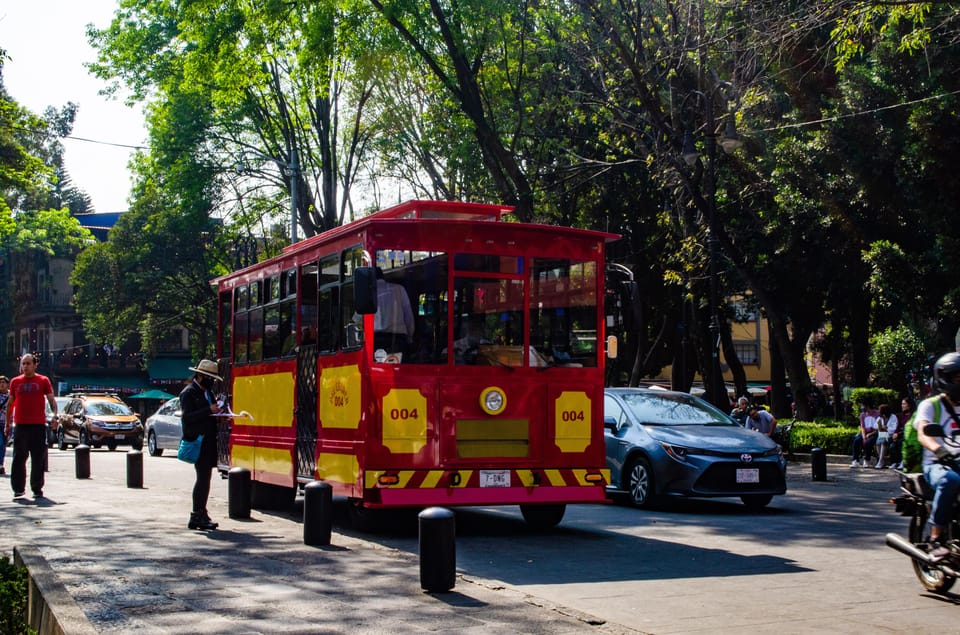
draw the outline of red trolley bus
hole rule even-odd
[[[548,527],[560,522],[567,504],[604,502],[609,473],[605,465],[602,411],[605,355],[615,355],[616,340],[604,341],[604,245],[618,236],[601,232],[505,221],[509,206],[413,200],[291,245],[281,255],[218,278],[220,364],[233,410],[250,414],[223,422],[220,434],[220,470],[243,466],[251,472],[253,507],[291,506],[299,487],[317,479],[331,484],[335,495],[350,498],[352,514],[360,518],[368,508],[518,504],[529,523]]]

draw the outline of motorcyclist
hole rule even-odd
[[[941,543],[941,538],[950,522],[954,502],[960,489],[960,473],[951,468],[952,459],[960,457],[960,441],[954,439],[954,433],[960,432],[956,411],[960,404],[960,353],[953,352],[942,356],[934,363],[933,384],[937,394],[920,403],[915,420],[918,441],[923,447],[922,469],[924,477],[935,492],[932,504],[930,523],[931,529],[928,553],[933,560],[939,560],[949,554],[949,550]],[[929,436],[924,431],[924,426],[931,423],[940,425],[943,431],[942,436]]]

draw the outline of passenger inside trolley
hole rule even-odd
[[[400,284],[387,281],[380,267],[376,267],[377,289],[377,311],[374,317],[374,349],[385,351],[386,356],[396,355],[398,361],[402,361],[404,355],[409,356],[410,347],[415,332],[414,319],[408,294],[405,288]]]

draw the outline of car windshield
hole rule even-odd
[[[104,401],[93,401],[87,403],[86,408],[87,415],[114,416],[127,416],[133,413],[126,405],[121,403]]]
[[[726,415],[708,403],[688,394],[674,393],[632,392],[619,394],[636,420],[644,424],[665,425],[738,425]]]

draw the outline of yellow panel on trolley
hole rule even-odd
[[[319,391],[319,410],[318,415],[320,426],[324,428],[349,429],[358,429],[361,415],[361,375],[358,365],[340,367],[324,368],[321,373]]]
[[[320,453],[317,460],[317,479],[325,481],[331,481],[352,484],[357,482],[360,472],[359,464],[355,455],[348,454]]]
[[[584,452],[591,442],[592,416],[591,399],[585,392],[573,391],[563,391],[555,401],[555,444],[562,452]]]
[[[247,411],[252,417],[252,421],[248,419],[240,419],[237,423],[252,426],[287,427],[293,426],[294,416],[294,378],[291,372],[235,377],[233,385],[233,412]]]
[[[264,472],[286,476],[292,474],[293,467],[291,451],[284,449],[268,448],[234,444],[232,448],[231,456],[232,460],[231,465],[235,467],[243,467],[255,472]]]
[[[427,423],[427,400],[417,389],[392,389],[384,397],[382,403],[382,442],[392,453],[417,453],[426,445]]]

